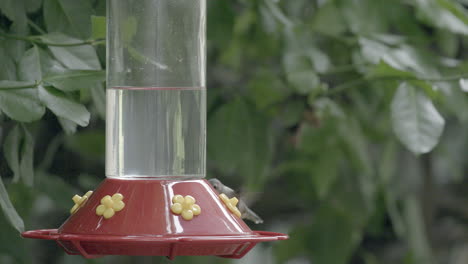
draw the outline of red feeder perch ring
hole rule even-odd
[[[22,233],[22,237],[29,238],[55,240],[68,254],[79,255],[90,258],[108,255],[141,255],[166,256],[171,259],[177,256],[192,256],[213,255],[230,258],[241,258],[260,242],[280,240],[284,240],[289,237],[284,234],[261,231],[253,231],[239,218],[230,211],[221,200],[216,192],[206,180],[173,181],[163,180],[132,180],[106,179],[88,199],[84,205],[75,213],[58,229],[35,230]],[[201,213],[190,220],[186,220],[181,216],[170,211],[174,195],[193,196],[201,209]],[[104,216],[96,214],[96,209],[107,195],[111,196],[116,193],[122,194],[125,207],[106,220]]]

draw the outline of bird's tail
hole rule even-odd
[[[256,224],[261,224],[263,223],[263,219],[260,217],[254,212],[249,208],[246,208],[246,211],[242,214],[242,218],[245,219],[249,220],[255,223]]]

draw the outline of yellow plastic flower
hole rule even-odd
[[[96,209],[96,214],[99,216],[104,216],[105,219],[108,219],[114,216],[115,212],[121,211],[125,206],[125,203],[122,201],[124,197],[123,195],[119,193],[115,193],[112,197],[108,195],[104,196],[101,200],[101,205],[99,205]]]
[[[195,204],[196,202],[195,198],[189,195],[188,195],[184,197],[181,195],[175,195],[172,200],[172,202],[171,211],[176,214],[182,215],[183,219],[188,220],[192,220],[194,216],[196,216],[200,214],[201,213],[201,209],[199,205]]]
[[[73,214],[77,212],[86,202],[91,195],[92,195],[93,191],[89,191],[82,197],[78,195],[73,196],[72,199],[74,201],[75,205],[71,208],[70,213]]]
[[[220,199],[224,202],[228,209],[234,214],[239,217],[241,217],[241,213],[237,207],[238,202],[239,202],[237,198],[235,197],[234,197],[230,199],[223,193],[219,195]]]

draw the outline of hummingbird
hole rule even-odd
[[[255,224],[259,224],[263,223],[263,220],[256,213],[251,210],[243,200],[243,199],[239,198],[238,207],[239,211],[241,212],[242,218],[242,219],[246,219],[251,221],[255,223]],[[231,188],[225,185],[219,180],[215,178],[213,178],[208,180],[215,190],[216,190],[220,193],[224,193],[228,198],[232,198],[237,196],[235,191]]]

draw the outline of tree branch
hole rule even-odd
[[[90,45],[96,45],[105,43],[105,40],[100,39],[98,40],[92,39],[74,43],[55,43],[51,42],[43,41],[37,36],[24,36],[8,34],[1,32],[0,31],[0,36],[4,38],[11,39],[20,40],[29,42],[37,44],[48,45],[48,46],[69,47],[73,46]]]
[[[46,32],[42,29],[35,23],[30,19],[29,20],[29,17],[27,21],[30,26],[34,29],[41,34],[46,34]]]
[[[36,82],[29,84],[20,85],[4,86],[0,86],[0,91],[5,90],[14,90],[29,89],[36,88],[43,83],[41,82],[43,81],[36,81]]]
[[[404,81],[417,80],[431,82],[450,82],[457,81],[461,79],[465,79],[468,78],[468,75],[459,74],[461,75],[456,75],[436,78],[420,76],[411,77],[407,76],[408,77],[398,76],[390,76],[366,77],[359,78],[348,82],[343,83],[334,87],[334,88],[325,94],[329,95],[334,95],[340,93],[358,86],[367,82],[394,80]]]

